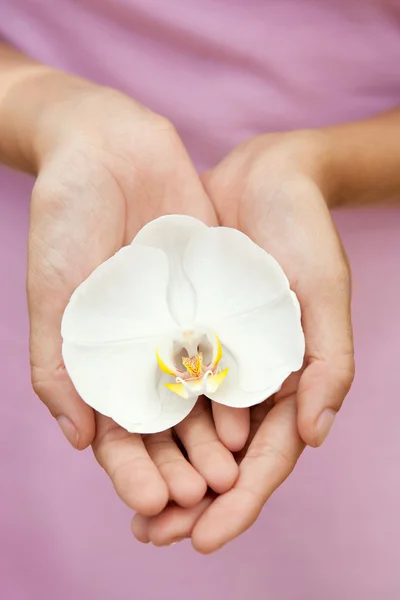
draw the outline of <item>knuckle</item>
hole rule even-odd
[[[145,471],[148,466],[148,458],[139,456],[138,457],[130,458],[114,463],[116,464],[109,465],[105,462],[99,462],[110,478],[113,482],[116,488],[120,490],[129,486],[129,475],[131,472],[135,472],[136,476],[139,476],[142,469]]]
[[[134,435],[119,427],[111,420],[108,425],[97,432],[96,436],[93,442],[93,449],[96,454],[96,458],[99,460],[98,456],[103,457],[114,457],[114,448],[116,456],[121,443],[125,442],[129,442],[130,438]]]
[[[49,405],[46,401],[46,388],[49,386],[45,383],[34,380],[31,376],[31,385],[34,392],[37,397],[46,405]]]
[[[60,383],[66,378],[66,373],[64,365],[62,363],[53,369],[50,369],[31,365],[31,383],[33,390],[37,396],[48,408],[53,416],[57,416],[52,399],[55,394],[55,390]]]
[[[293,469],[297,461],[297,456],[292,455],[287,453],[277,446],[271,443],[262,443],[264,444],[252,443],[248,450],[244,460],[267,462],[274,461],[272,462],[279,463],[283,467],[285,471],[291,472]]]
[[[189,448],[191,452],[196,451],[205,451],[210,454],[215,451],[219,452],[221,448],[219,440],[211,439],[207,437],[202,437],[192,441]]]
[[[113,486],[116,492],[124,503],[143,514],[152,514],[153,512],[159,512],[159,508],[155,511],[153,506],[161,501],[157,493],[149,495],[145,485],[148,481],[149,469],[149,460],[144,457],[137,457],[124,460],[110,464],[108,460],[104,461],[100,460],[96,457],[100,465],[110,479]]]
[[[337,369],[337,377],[336,381],[338,386],[341,391],[343,398],[346,396],[350,389],[354,380],[355,374],[355,364],[354,355],[351,353],[345,357],[343,364]]]
[[[156,450],[168,448],[173,442],[172,438],[172,434],[170,430],[159,434],[145,435],[143,437],[146,447],[150,450]]]
[[[250,522],[254,522],[257,517],[261,511],[264,505],[267,500],[267,495],[263,493],[258,489],[253,489],[250,485],[246,485],[242,483],[239,487],[233,489],[238,497],[237,499],[239,505],[246,506],[248,507],[248,513],[254,515]]]
[[[158,461],[157,466],[161,469],[168,470],[166,469],[171,470],[176,468],[180,468],[185,465],[183,457],[175,456],[177,457],[169,457],[165,458],[165,457]]]

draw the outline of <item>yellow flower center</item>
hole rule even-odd
[[[157,348],[156,355],[159,368],[162,372],[175,378],[175,383],[165,383],[165,386],[171,391],[184,398],[188,398],[209,393],[214,393],[224,380],[228,372],[228,367],[222,370],[219,366],[222,356],[222,345],[217,335],[213,333],[211,338],[202,334],[202,336],[196,335],[195,332],[190,332],[190,347],[192,350],[197,348],[197,353],[190,356],[188,350],[185,346],[186,341],[182,343],[182,347],[178,346],[178,352],[173,353],[177,359],[172,356],[162,357]],[[206,347],[209,358],[207,363],[205,360],[204,353],[200,348]],[[188,332],[183,332],[182,337],[185,341],[188,336]],[[179,363],[183,366],[185,370],[181,370]],[[196,342],[196,339],[201,341]]]
[[[182,357],[182,363],[191,377],[196,378],[200,377],[203,373],[203,355],[201,351],[198,354],[192,357]]]

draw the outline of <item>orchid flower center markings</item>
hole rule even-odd
[[[224,380],[228,373],[228,367],[222,370],[220,366],[222,355],[222,345],[217,335],[213,334],[214,339],[210,340],[208,335],[202,335],[194,345],[193,342],[194,332],[190,331],[182,334],[183,343],[173,355],[163,358],[157,347],[156,356],[159,367],[162,372],[175,378],[175,383],[164,383],[169,390],[185,399],[196,397],[202,394],[213,393],[217,390]]]

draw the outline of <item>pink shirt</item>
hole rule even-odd
[[[25,255],[30,178],[0,168],[0,391],[1,395],[0,444],[2,487],[0,498],[0,596],[6,600],[126,600],[137,597],[144,600],[224,598],[238,599],[320,600],[397,600],[400,596],[398,555],[400,490],[399,384],[400,324],[398,319],[400,235],[400,210],[347,212],[336,217],[354,269],[354,315],[358,376],[346,406],[327,445],[317,452],[307,452],[287,484],[272,498],[257,525],[246,536],[206,562],[181,545],[162,552],[134,544],[128,531],[129,511],[122,506],[88,452],[78,455],[70,450],[46,412],[33,397],[29,384],[27,343],[28,331],[24,293]],[[242,141],[262,132],[323,125],[363,117],[400,104],[400,0],[0,0],[0,37],[42,61],[123,90],[174,122],[200,171],[211,166]]]
[[[202,169],[212,165],[240,142],[259,133],[291,128],[313,127],[367,116],[400,103],[400,3],[396,0],[321,1],[315,0],[10,0],[1,0],[0,33],[6,40],[42,61],[123,90],[156,111],[168,117],[175,123],[196,163]]]

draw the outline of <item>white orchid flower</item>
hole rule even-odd
[[[298,301],[277,261],[239,231],[223,227],[210,228],[192,217],[172,215],[153,220],[141,230],[130,245],[123,248],[96,269],[74,292],[64,314],[62,323],[63,357],[68,374],[84,401],[131,432],[154,433],[173,427],[190,413],[199,395],[203,394],[212,400],[231,407],[248,407],[261,402],[279,390],[290,373],[302,367],[305,346]]]

